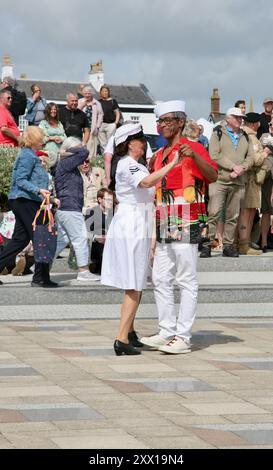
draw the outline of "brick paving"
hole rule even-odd
[[[198,318],[194,326],[192,354],[172,356],[146,349],[140,356],[115,356],[112,347],[114,337],[118,324],[118,319],[54,320],[9,321],[4,319],[0,324],[0,449],[19,448],[63,449],[74,448],[146,449],[245,448],[273,448],[273,321],[265,318],[238,319],[234,318]],[[136,329],[144,335],[156,332],[157,323],[155,319],[139,318]],[[61,316],[62,306],[58,306]]]

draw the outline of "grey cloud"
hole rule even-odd
[[[225,111],[238,97],[254,97],[257,110],[264,95],[272,94],[271,76],[273,72],[271,38],[273,7],[272,1],[264,0],[259,4],[245,0],[195,0],[99,0],[72,0],[68,2],[61,0],[41,0],[37,3],[32,0],[25,2],[15,0],[5,5],[0,18],[1,38],[0,54],[11,53],[17,75],[25,71],[29,77],[49,79],[86,80],[89,64],[99,59],[103,59],[106,81],[110,83],[145,83],[157,99],[185,98],[188,103],[189,112],[197,117],[201,114],[206,116],[209,111],[209,100],[212,88],[219,87],[222,98],[222,106]]]

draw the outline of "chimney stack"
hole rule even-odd
[[[9,55],[5,55],[3,56],[2,71],[1,78],[8,78],[6,77],[14,78],[13,70],[13,66],[11,61],[11,57]]]
[[[102,60],[99,60],[98,62],[94,64],[90,64],[90,70],[88,75],[89,77],[89,81],[98,93],[102,85],[104,85],[104,74],[102,64]]]
[[[220,116],[220,99],[219,92],[218,88],[214,88],[213,91],[213,93],[211,97],[211,114],[213,114],[216,118]]]

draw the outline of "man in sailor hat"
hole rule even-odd
[[[155,297],[159,318],[159,333],[149,337],[140,338],[142,343],[166,353],[178,354],[190,352],[191,348],[190,340],[192,326],[195,318],[197,302],[198,286],[196,269],[200,228],[200,216],[205,213],[203,199],[205,185],[217,180],[217,166],[211,159],[208,153],[200,143],[189,140],[182,135],[186,120],[185,107],[185,101],[168,101],[157,105],[155,111],[161,133],[168,143],[156,153],[152,160],[152,171],[156,171],[171,162],[177,152],[181,152],[184,157],[181,162],[170,171],[157,186],[156,197],[156,245],[153,269],[153,281],[155,288]],[[181,300],[178,318],[176,318],[174,294],[174,284],[175,280],[181,290]]]

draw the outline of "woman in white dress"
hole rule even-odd
[[[117,355],[135,355],[141,353],[129,341],[131,335],[136,337],[133,326],[136,313],[141,297],[142,290],[146,287],[147,272],[153,227],[153,205],[155,186],[180,160],[179,154],[166,166],[150,175],[148,169],[137,161],[144,155],[146,141],[142,131],[142,127],[138,124],[128,124],[119,128],[115,134],[116,153],[121,157],[117,165],[116,180],[116,194],[119,204],[108,231],[103,258],[101,278],[102,284],[113,286],[125,290],[125,295],[121,310],[121,316],[118,334],[114,344],[114,350]]]

